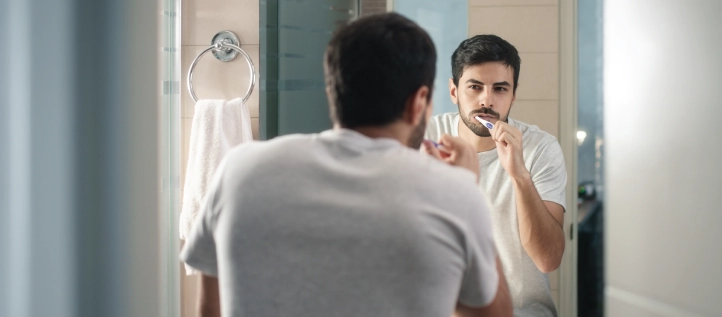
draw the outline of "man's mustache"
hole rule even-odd
[[[488,115],[494,116],[495,119],[499,120],[500,116],[500,114],[496,112],[489,108],[481,108],[481,109],[471,112],[469,116],[473,118],[474,116],[483,114]]]

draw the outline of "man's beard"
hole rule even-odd
[[[408,145],[414,149],[419,149],[423,141],[426,128],[426,116],[422,114],[422,118],[419,124],[415,127],[410,136],[408,141]]]
[[[460,116],[464,124],[473,132],[478,136],[483,137],[490,137],[491,135],[489,129],[475,119],[474,117],[478,115],[484,114],[494,116],[498,120],[508,123],[508,115],[504,118],[500,120],[500,114],[496,112],[490,108],[482,107],[481,109],[475,110],[466,115],[461,112],[460,100],[458,106]]]

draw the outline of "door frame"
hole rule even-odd
[[[577,311],[577,227],[577,141],[575,137],[577,128],[577,6],[578,0],[560,0],[559,5],[559,94],[560,98],[559,119],[559,140],[565,159],[568,176],[566,191],[567,210],[564,225],[566,248],[559,271],[559,317],[577,317]]]

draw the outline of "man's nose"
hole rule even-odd
[[[488,89],[483,89],[479,97],[479,104],[480,106],[489,108],[493,107],[493,103],[491,94],[490,94]]]

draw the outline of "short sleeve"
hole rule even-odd
[[[429,140],[438,141],[443,134],[456,135],[459,133],[455,131],[456,119],[456,113],[446,113],[431,117],[431,118],[427,124],[424,137]]]
[[[226,160],[224,159],[219,166],[214,177],[207,193],[196,221],[190,231],[180,255],[181,259],[188,265],[200,271],[204,274],[214,276],[218,276],[218,264],[214,234],[215,223],[219,209],[219,200]]]
[[[556,203],[562,206],[566,211],[566,194],[565,190],[567,182],[567,172],[564,157],[560,145],[554,139],[549,141],[544,145],[540,147],[530,171],[533,182],[542,200]]]
[[[425,132],[424,138],[429,140],[438,141],[442,133],[439,129],[438,117],[432,117],[429,121],[426,127]]]
[[[490,208],[484,198],[479,195],[477,190],[478,201],[474,204],[477,208],[472,209],[468,212],[467,223],[467,228],[468,232],[466,244],[467,258],[466,264],[467,264],[463,277],[458,301],[462,304],[469,307],[483,307],[489,305],[495,298],[498,287],[499,279],[496,262],[497,254],[493,236],[493,231],[491,220]]]

